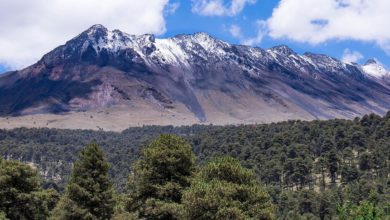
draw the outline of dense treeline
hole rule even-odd
[[[318,218],[327,219],[344,211],[349,217],[361,210],[380,208],[383,213],[389,213],[390,183],[389,179],[390,165],[390,112],[382,117],[373,114],[351,120],[305,121],[291,121],[266,125],[216,126],[196,126],[173,127],[148,126],[140,128],[130,128],[121,133],[98,131],[85,131],[46,129],[16,129],[8,131],[4,130],[0,131],[0,153],[6,158],[35,164],[47,180],[44,186],[62,191],[78,153],[88,143],[96,143],[100,145],[112,165],[110,172],[117,190],[124,190],[133,163],[139,156],[141,147],[149,144],[152,139],[162,133],[180,134],[190,144],[197,157],[197,163],[201,164],[218,155],[228,155],[238,159],[244,167],[254,170],[257,177],[266,187],[277,209],[277,215],[282,219]]]
[[[36,169],[17,161],[0,159],[0,220],[32,219],[71,220],[125,219],[129,220],[136,219],[196,220],[229,219],[240,220],[257,219],[261,220],[286,219],[319,219],[312,212],[306,212],[302,215],[292,210],[286,215],[282,215],[276,209],[266,189],[260,184],[252,170],[243,167],[238,160],[227,156],[216,157],[200,167],[195,167],[195,157],[189,144],[183,139],[174,135],[162,135],[141,151],[140,158],[133,165],[133,170],[129,177],[126,191],[119,194],[115,193],[108,172],[110,166],[100,148],[95,144],[90,144],[81,151],[75,163],[69,180],[62,196],[51,189],[47,190],[43,189]],[[319,216],[320,219],[358,219],[377,220],[390,217],[373,195],[367,200],[360,201],[359,205],[355,205],[350,202],[339,203],[337,213],[327,216]],[[313,207],[306,201],[308,192],[303,192],[305,196],[298,201],[304,208]],[[288,199],[283,199],[284,203],[290,202]]]
[[[0,159],[0,219],[68,220],[145,219],[165,219],[169,220],[250,219],[270,220],[275,219],[275,212],[274,207],[266,190],[260,185],[252,171],[241,166],[238,160],[230,157],[218,157],[201,167],[195,167],[195,157],[189,144],[183,139],[174,135],[161,135],[142,151],[140,159],[134,164],[126,192],[116,195],[108,174],[109,164],[106,160],[102,151],[96,144],[91,144],[82,150],[75,164],[64,193],[61,198],[52,190],[45,190],[40,187],[38,175],[35,169],[19,162],[10,160],[6,161]]]

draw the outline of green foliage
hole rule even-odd
[[[53,219],[110,219],[113,213],[114,206],[113,189],[108,173],[109,166],[101,150],[96,144],[91,144],[81,151],[79,158],[80,159],[75,162],[72,174],[64,195],[53,212]]]
[[[200,165],[216,156],[227,155],[238,159],[243,166],[254,171],[256,176],[267,188],[274,204],[277,204],[277,218],[284,219],[288,216],[309,216],[310,213],[303,213],[307,202],[317,201],[311,210],[311,214],[320,219],[334,219],[337,214],[336,204],[343,204],[346,200],[355,205],[368,198],[371,191],[376,191],[377,207],[389,214],[390,188],[389,180],[390,170],[390,111],[383,117],[372,114],[352,120],[290,121],[263,125],[211,126],[200,125],[176,127],[170,126],[147,126],[136,128],[130,128],[120,133],[114,132],[75,130],[43,129],[28,129],[0,130],[0,155],[8,159],[15,159],[25,163],[33,163],[45,177],[46,183],[42,186],[62,190],[66,184],[78,151],[88,143],[99,143],[112,166],[109,172],[116,188],[122,193],[132,170],[131,164],[139,157],[140,149],[161,133],[180,135],[190,144]],[[313,193],[303,195],[308,190]]]
[[[255,179],[254,173],[249,170],[242,167],[238,161],[230,157],[218,157],[202,167],[193,180],[190,187],[184,192],[183,199],[183,203],[187,210],[189,219],[222,219],[274,219],[273,205],[270,201],[270,197],[266,191]]]
[[[115,213],[113,217],[112,216],[112,220],[138,220],[138,218],[135,214],[126,212],[122,212],[120,213]]]
[[[189,144],[183,139],[174,135],[162,135],[156,139],[147,147],[141,152],[141,159],[136,162],[134,166],[133,171],[129,179],[129,184],[128,188],[130,192],[130,199],[127,208],[130,213],[137,213],[140,218],[153,219],[182,219],[184,214],[182,205],[180,203],[183,190],[189,186],[190,177],[192,173],[195,161],[195,157]]]
[[[8,218],[7,218],[5,213],[4,212],[0,212],[0,220],[8,220]]]
[[[338,207],[338,214],[339,220],[381,220],[385,218],[383,211],[374,204],[374,203],[366,201],[362,201],[359,205],[355,205],[348,202]]]
[[[12,161],[0,160],[0,219],[10,218],[11,219],[47,219],[50,211],[56,203],[59,197],[58,193],[52,190],[44,190],[41,188],[40,179],[36,170],[35,170],[29,166],[16,161]]]

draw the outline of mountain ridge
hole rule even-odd
[[[46,54],[36,63],[22,70],[13,72],[0,77],[0,94],[6,94],[0,97],[0,115],[12,116],[36,114],[81,112],[120,106],[131,112],[141,106],[147,107],[141,112],[147,115],[147,110],[181,116],[192,119],[187,123],[258,123],[292,119],[305,119],[351,118],[368,113],[384,114],[390,107],[390,86],[386,70],[377,63],[370,62],[365,65],[345,63],[327,55],[310,53],[298,54],[286,45],[282,45],[267,49],[247,46],[230,44],[202,32],[189,35],[184,34],[161,40],[150,34],[140,35],[132,35],[116,30],[111,31],[101,25],[95,25]],[[382,71],[380,77],[376,76],[376,70]],[[159,117],[153,119],[158,123]]]

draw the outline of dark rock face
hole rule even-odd
[[[181,35],[168,39],[157,39],[152,35],[133,36],[117,30],[111,31],[100,25],[95,25],[68,42],[47,54],[37,63],[23,70],[10,73],[0,77],[0,116],[39,113],[59,113],[69,111],[84,111],[93,108],[101,108],[118,105],[131,105],[139,99],[150,100],[150,105],[159,105],[169,109],[174,108],[175,103],[181,103],[201,121],[207,121],[211,110],[234,116],[235,108],[245,111],[250,115],[262,114],[262,107],[275,110],[275,115],[279,112],[309,115],[313,118],[353,117],[371,112],[382,114],[390,109],[390,88],[388,80],[370,77],[359,64],[348,64],[324,55],[308,53],[299,55],[286,46],[278,46],[267,50],[238,45],[232,45],[214,38],[204,33],[189,35]],[[251,104],[258,104],[259,109],[250,109]],[[370,65],[376,61],[368,61]]]
[[[92,90],[91,88],[101,83],[97,80],[86,82],[82,82],[62,80],[54,81],[44,77],[39,77],[28,80],[23,79],[17,82],[9,88],[0,88],[0,94],[7,94],[0,96],[0,115],[20,115],[26,108],[42,106],[42,108],[37,112],[32,111],[31,113],[49,112],[56,113],[66,112],[71,110],[67,104],[68,104],[70,100],[76,97],[86,97]]]

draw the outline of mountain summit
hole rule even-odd
[[[369,59],[366,63],[366,64],[362,66],[363,70],[369,75],[373,77],[380,78],[385,78],[385,77],[389,78],[390,76],[390,72],[387,70],[385,68],[381,63],[374,59]]]
[[[117,117],[128,117],[135,121],[144,118],[140,124],[159,124],[163,120],[165,124],[187,124],[201,122],[221,124],[234,123],[257,123],[293,119],[309,119],[350,118],[371,112],[382,114],[390,109],[390,88],[387,78],[371,76],[382,76],[386,70],[375,62],[369,62],[365,65],[349,64],[328,56],[310,53],[298,54],[286,46],[278,46],[267,50],[239,45],[233,45],[213,37],[205,33],[198,33],[191,35],[180,35],[166,39],[159,39],[152,35],[132,35],[116,30],[109,30],[101,25],[94,25],[79,35],[45,55],[36,63],[22,70],[8,73],[0,77],[0,116],[57,113],[58,114],[97,111],[115,112],[116,108],[129,114]]]

